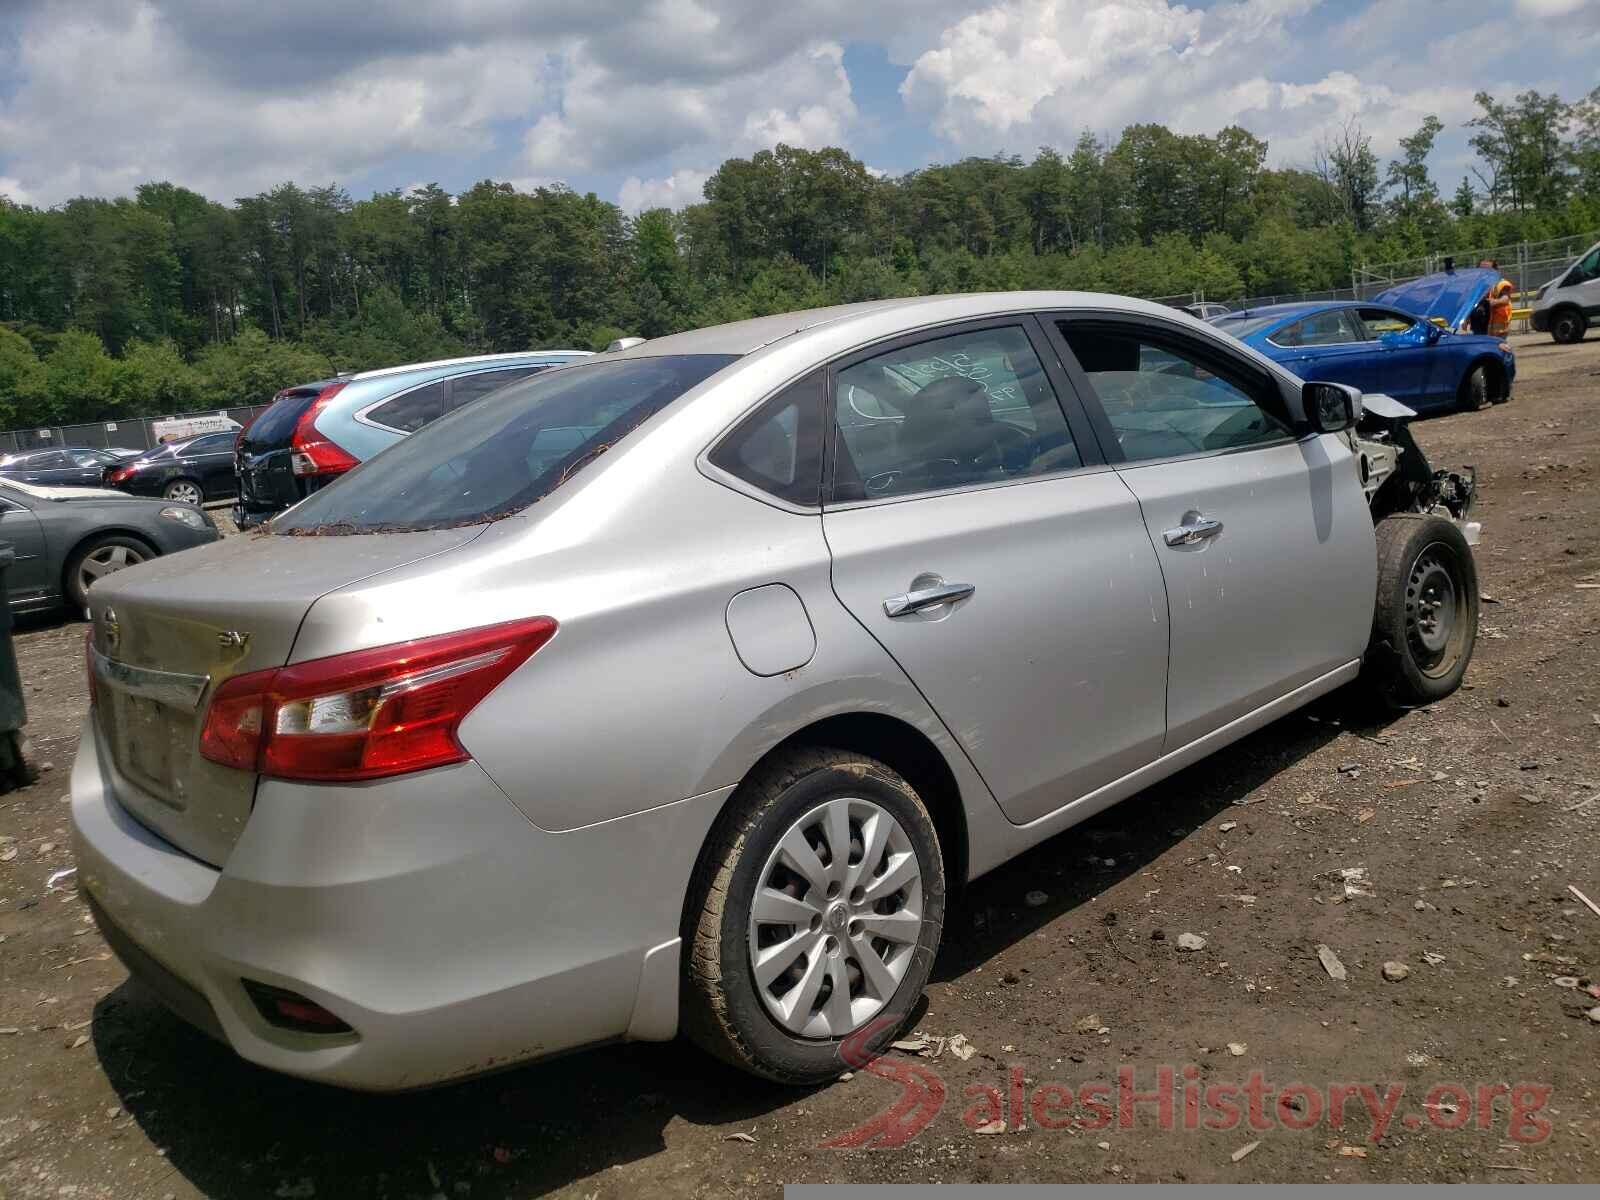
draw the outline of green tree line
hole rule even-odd
[[[1427,169],[1442,123],[1430,115],[1384,164],[1356,123],[1329,131],[1307,167],[1267,167],[1267,143],[1236,125],[1210,135],[1181,135],[1155,123],[1128,126],[1112,144],[1086,131],[1067,152],[1043,146],[1034,157],[974,157],[885,179],[842,149],[778,148],[724,162],[706,183],[701,204],[628,216],[614,204],[555,185],[527,193],[487,180],[453,196],[435,184],[354,201],[342,188],[285,184],[227,205],[170,182],[144,183],[131,198],[77,198],[46,210],[0,199],[0,427],[91,421],[265,401],[278,387],[331,374],[454,354],[554,347],[597,348],[625,333],[652,337],[695,326],[818,305],[900,295],[1021,288],[1079,288],[1158,297],[1201,291],[1215,299],[1346,287],[1359,264],[1558,236],[1600,227],[1600,87],[1575,104],[1531,90],[1505,102],[1482,92],[1468,130],[1473,170],[1446,194]]]

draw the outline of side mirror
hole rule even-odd
[[[1428,345],[1435,345],[1440,341],[1443,331],[1438,325],[1428,322],[1425,327],[1425,340]]]
[[[1335,433],[1354,426],[1361,415],[1361,393],[1359,389],[1342,384],[1326,382],[1306,382],[1302,389],[1302,404],[1307,420],[1317,433]]]

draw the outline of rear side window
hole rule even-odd
[[[446,382],[440,380],[411,389],[367,411],[365,415],[369,422],[400,432],[412,433],[445,414]]]
[[[1363,340],[1362,332],[1348,321],[1346,313],[1342,309],[1315,314],[1288,326],[1270,335],[1269,340],[1282,347],[1310,347],[1342,344]]]
[[[714,465],[776,497],[805,507],[819,504],[822,467],[822,425],[825,396],[825,373],[817,372],[783,390],[744,420],[715,447],[709,457]]]
[[[1082,466],[1062,409],[1023,328],[1010,326],[963,331],[892,349],[838,369],[834,379],[833,500],[845,502],[1006,482]]]
[[[199,438],[189,443],[184,447],[182,452],[187,455],[194,455],[231,451],[234,437],[233,433],[218,433]]]
[[[527,366],[509,369],[481,372],[454,378],[450,384],[449,407],[452,411],[474,401],[499,388],[527,377],[545,368],[541,366]]]
[[[479,523],[515,514],[545,496],[651,416],[735,360],[737,356],[704,354],[648,357],[594,362],[541,374],[499,390],[428,425],[311,496],[272,522],[276,534],[335,534],[432,529]]]

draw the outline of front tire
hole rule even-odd
[[[107,535],[90,539],[74,552],[64,571],[64,590],[68,603],[76,613],[84,613],[87,608],[87,591],[94,581],[103,576],[155,557],[157,552],[149,545],[137,539],[121,535]]]
[[[1459,396],[1459,408],[1463,411],[1473,412],[1481,410],[1491,402],[1491,392],[1486,368],[1480,364],[1471,369],[1461,385]]]
[[[1378,574],[1372,636],[1364,663],[1364,678],[1388,705],[1405,708],[1435,702],[1457,691],[1470,661],[1476,638],[1480,599],[1474,558],[1462,532],[1449,520],[1433,514],[1399,513],[1381,520],[1376,527]]]
[[[879,1054],[906,1020],[926,985],[942,935],[946,885],[937,833],[923,801],[906,781],[881,762],[853,752],[808,748],[783,757],[746,780],[713,831],[691,886],[684,933],[688,949],[682,1010],[685,1032],[697,1045],[734,1066],[775,1081],[803,1085],[825,1082],[847,1069],[840,1046],[851,1033],[864,1056]]]
[[[1552,338],[1558,344],[1572,344],[1582,340],[1586,331],[1586,322],[1584,316],[1575,309],[1566,308],[1551,315],[1550,330]]]

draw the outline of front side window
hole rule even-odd
[[[543,373],[499,390],[424,427],[312,495],[272,522],[274,534],[354,534],[378,530],[410,531],[476,524],[515,514],[547,495],[653,415],[737,359],[733,354],[695,354],[601,361]]]
[[[1368,337],[1372,339],[1377,339],[1385,335],[1403,334],[1411,330],[1416,323],[1413,319],[1393,310],[1377,308],[1364,308],[1357,311],[1360,321]]]
[[[1573,286],[1593,280],[1600,277],[1600,247],[1596,247],[1576,263],[1562,286]]]
[[[1287,422],[1268,408],[1271,379],[1258,377],[1241,364],[1233,364],[1216,351],[1153,330],[1107,323],[1062,321],[1058,327],[1086,375],[1125,459],[1132,462],[1246,448],[1283,441],[1293,436]]]
[[[1008,481],[1082,466],[1061,407],[1024,330],[1019,325],[959,333],[890,350],[838,370],[834,380],[834,500],[849,501]]]

